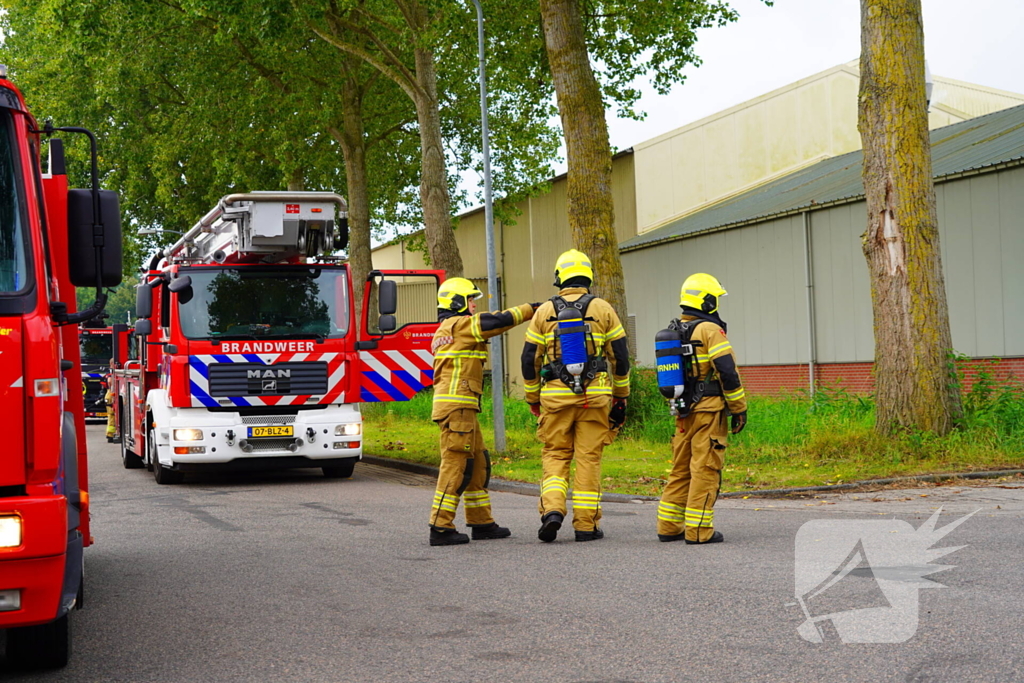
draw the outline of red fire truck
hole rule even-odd
[[[118,202],[115,193],[99,190],[95,136],[82,128],[38,127],[21,95],[0,66],[0,341],[0,412],[3,416],[3,447],[0,451],[0,628],[6,629],[6,663],[27,666],[63,666],[70,653],[70,611],[82,606],[84,548],[91,544],[78,324],[101,313],[106,301],[104,288],[118,285],[121,278],[121,245]],[[69,190],[61,139],[50,139],[48,174],[41,173],[41,142],[56,131],[88,134],[92,144],[92,190]],[[75,286],[96,287],[96,302],[86,311],[76,312]]]
[[[80,328],[79,341],[81,358],[84,408],[86,420],[107,418],[107,410],[104,400],[106,392],[103,385],[108,379],[112,368],[121,367],[126,360],[126,351],[127,325],[120,324],[104,327],[95,327],[84,323]]]
[[[159,485],[180,483],[186,473],[196,471],[317,467],[328,477],[347,478],[362,455],[361,402],[405,400],[432,383],[431,338],[437,326],[435,311],[415,322],[397,312],[399,284],[413,278],[429,279],[433,288],[444,279],[443,271],[373,271],[366,284],[360,320],[356,318],[349,267],[331,255],[347,244],[346,204],[340,195],[322,192],[256,192],[227,195],[178,241],[153,258],[138,287],[134,336],[140,356],[114,372],[124,467],[150,467]]]

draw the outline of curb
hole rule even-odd
[[[934,482],[958,479],[985,479],[1024,474],[1024,469],[920,475],[869,480],[863,480],[834,485],[820,486],[724,492],[719,494],[718,498],[757,497],[822,492],[840,491],[869,486],[887,485],[895,483]],[[394,459],[363,455],[362,461],[372,464],[437,478],[439,471],[437,467]],[[539,496],[540,490],[539,485],[495,478],[490,481],[489,490],[535,496]],[[603,502],[627,503],[657,501],[660,497],[612,493],[602,493]]]

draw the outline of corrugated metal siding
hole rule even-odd
[[[730,293],[721,302],[722,317],[729,325],[729,337],[735,347],[739,361],[744,364],[770,364],[807,362],[808,344],[802,220],[796,216],[736,230],[699,236],[663,245],[658,248],[623,254],[630,314],[636,316],[638,360],[643,364],[654,364],[653,337],[678,311],[679,293],[683,280],[693,272],[708,272],[718,277]]]
[[[937,201],[944,269],[954,348],[959,352],[972,356],[1024,356],[1024,186],[1024,168],[1016,168],[993,174],[973,177],[937,186]]]
[[[702,234],[623,254],[631,315],[636,315],[639,361],[653,364],[653,336],[677,310],[679,287],[688,273],[704,271],[718,276],[730,293],[722,301],[722,312],[741,363],[751,365],[807,363],[808,355],[804,251],[802,215],[798,214],[729,230]],[[977,357],[1024,357],[1024,218],[1024,166],[956,180],[937,185],[938,218],[953,345],[958,352]],[[867,224],[866,205],[863,200],[810,212],[817,361],[821,363],[871,362],[874,358],[873,318],[867,265],[861,249],[861,236]]]
[[[817,361],[822,363],[839,362],[870,361],[874,358],[873,323],[867,265],[861,250],[860,237],[867,224],[866,208],[863,201],[811,213],[811,247],[814,276],[813,286],[817,351]]]
[[[861,179],[862,154],[858,151],[826,160],[679,220],[661,228],[643,234],[620,245],[625,251],[699,232],[715,229],[843,200],[854,200],[864,194]],[[933,173],[937,179],[995,165],[1024,159],[1024,105],[932,131],[933,159]]]

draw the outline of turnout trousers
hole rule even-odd
[[[440,437],[441,461],[438,481],[430,514],[430,526],[439,529],[454,529],[454,521],[460,500],[464,498],[466,522],[469,527],[489,525],[494,522],[487,487],[490,476],[490,465],[489,454],[485,449],[475,409],[458,409],[437,422],[441,430]]]
[[[580,531],[592,531],[598,528],[601,517],[601,456],[610,432],[608,407],[574,407],[542,412],[537,435],[543,444],[541,496],[539,506],[541,516],[553,511],[567,515],[567,497],[570,465],[574,459],[576,464],[573,485],[573,528]]]
[[[714,506],[719,492],[728,432],[726,410],[715,412],[694,412],[683,418],[677,418],[675,435],[672,442],[673,465],[659,505],[657,531],[660,535],[677,535],[685,531],[685,540],[705,542],[713,536]]]

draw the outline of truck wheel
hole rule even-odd
[[[354,461],[343,465],[337,466],[328,466],[322,467],[323,473],[326,478],[350,478],[353,474],[355,465]]]
[[[132,452],[128,447],[126,443],[127,439],[125,426],[122,424],[119,429],[120,433],[120,445],[122,462],[125,469],[137,469],[144,467],[143,459],[138,455]],[[123,415],[123,410],[118,414]]]
[[[25,669],[50,669],[64,667],[68,663],[71,653],[71,634],[69,613],[51,623],[35,626],[8,629],[7,634],[6,658],[13,667]]]
[[[173,485],[182,483],[184,476],[181,472],[176,471],[166,468],[161,465],[159,460],[155,434],[154,430],[150,429],[147,436],[147,448],[149,453],[155,480],[160,485]]]

